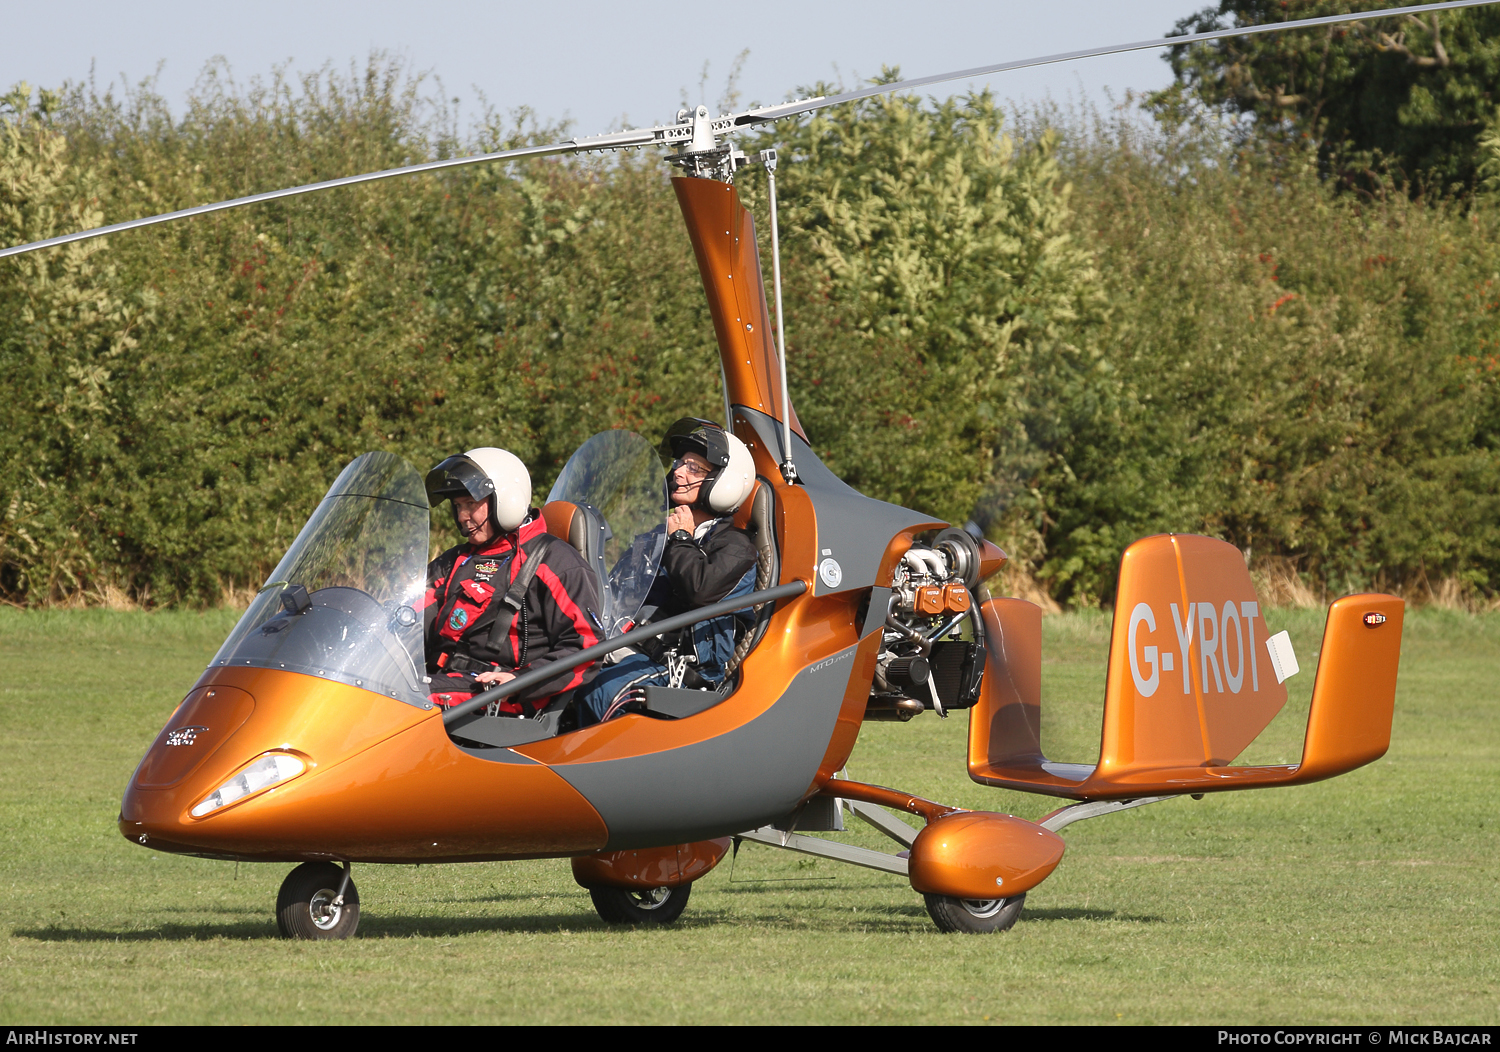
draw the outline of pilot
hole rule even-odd
[[[668,535],[661,566],[644,604],[641,619],[661,620],[755,590],[757,551],[747,531],[733,526],[733,515],[754,488],[753,460],[746,446],[736,437],[712,422],[687,417],[669,428],[668,441],[674,460],[666,481],[670,508],[666,525]],[[619,715],[636,699],[635,692],[647,685],[718,686],[734,650],[736,616],[732,614],[701,623],[665,639],[657,639],[601,670],[590,686],[579,697],[579,724],[585,726]],[[673,658],[679,663],[674,677]]]
[[[427,567],[428,587],[420,605],[425,617],[427,669],[432,685],[431,700],[444,707],[460,704],[478,692],[564,658],[600,641],[597,579],[574,548],[547,532],[541,515],[530,506],[531,482],[527,469],[515,455],[497,448],[485,447],[445,459],[427,474],[426,487],[430,505],[451,499],[454,520],[465,541],[442,554]],[[589,681],[593,668],[580,665],[497,703],[498,713],[529,716]]]

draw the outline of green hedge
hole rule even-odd
[[[1496,586],[1496,213],[1485,200],[1465,207],[1333,194],[1300,155],[1234,152],[1218,129],[1122,123],[1007,136],[994,102],[985,96],[925,106],[910,98],[871,102],[778,130],[793,395],[821,456],[860,489],[959,521],[973,514],[1063,601],[1108,601],[1116,559],[1134,536],[1169,529],[1219,534],[1260,558],[1289,559],[1316,587],[1417,587],[1455,577],[1477,595]],[[474,168],[292,199],[0,263],[0,595],[24,605],[122,594],[149,604],[204,604],[261,581],[343,463],[366,449],[391,449],[422,466],[474,444],[510,447],[531,465],[539,495],[581,439],[608,426],[655,433],[683,413],[716,415],[721,401],[712,332],[690,248],[659,160],[638,155]],[[374,67],[363,77],[320,76],[235,89],[210,76],[180,118],[148,94],[11,93],[0,113],[0,237],[6,244],[280,186],[559,135],[558,130],[492,121],[461,140],[395,68]],[[763,174],[741,174],[744,196],[763,215]]]
[[[1213,128],[1159,127],[1145,133],[1126,123],[1094,136],[1074,157],[1080,225],[1110,283],[1110,317],[1096,332],[1111,372],[1098,403],[1086,402],[1049,446],[1054,457],[1024,503],[1047,543],[1041,573],[1064,598],[1108,595],[1115,556],[1133,535],[1187,528],[1229,539],[1254,560],[1284,559],[1314,585],[1335,593],[1370,587],[1408,589],[1420,597],[1452,577],[1472,596],[1491,595],[1500,584],[1500,413],[1496,382],[1500,276],[1500,215],[1489,200],[1423,204],[1403,195],[1336,194],[1317,177],[1314,152],[1232,151]]]

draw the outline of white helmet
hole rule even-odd
[[[520,459],[508,451],[494,447],[480,447],[446,459],[429,471],[425,481],[429,502],[433,507],[442,501],[466,495],[477,501],[489,500],[492,520],[501,531],[510,532],[521,526],[530,508],[532,491],[529,472]]]

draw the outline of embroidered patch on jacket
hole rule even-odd
[[[494,592],[494,588],[485,582],[476,579],[462,582],[462,587],[464,591],[472,600],[481,605],[486,604]]]
[[[449,627],[454,630],[461,630],[467,623],[469,616],[467,611],[461,608],[455,608],[452,613],[449,620]]]
[[[499,566],[498,561],[494,560],[487,560],[475,564],[474,570],[476,574],[493,574],[498,570]]]

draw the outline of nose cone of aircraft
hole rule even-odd
[[[547,765],[498,749],[489,757],[471,755],[448,738],[440,713],[351,686],[289,671],[229,667],[213,670],[177,710],[142,762],[123,798],[118,827],[127,840],[163,851],[248,860],[451,861],[572,855],[600,850],[609,833],[595,808]]]
[[[301,857],[308,824],[318,826],[320,805],[309,803],[319,775],[436,714],[344,684],[279,670],[226,668],[212,671],[185,698],[143,758],[123,798],[119,822],[120,833],[133,842],[164,851],[239,857]],[[287,809],[296,799],[298,813],[294,820]]]

